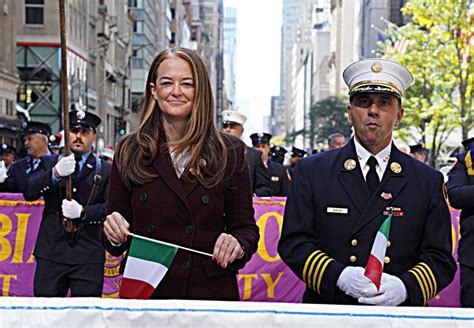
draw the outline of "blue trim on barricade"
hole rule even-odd
[[[84,306],[75,306],[53,307],[47,306],[43,307],[39,306],[35,307],[29,306],[0,306],[0,310],[53,310],[57,311],[70,310],[90,310],[113,311],[144,312],[192,312],[197,313],[201,312],[206,313],[239,313],[252,314],[267,313],[280,315],[295,315],[318,316],[365,317],[385,318],[408,319],[422,319],[429,320],[433,319],[440,320],[449,320],[474,321],[474,317],[438,316],[407,315],[367,313],[342,313],[320,312],[306,312],[290,311],[268,310],[238,310],[216,309],[198,309],[176,308],[138,308],[116,307]]]

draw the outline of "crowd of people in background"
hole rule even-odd
[[[125,136],[118,144],[116,154],[110,147],[94,150],[97,129],[102,119],[89,112],[73,111],[69,112],[69,156],[64,155],[64,131],[53,135],[48,124],[31,121],[21,125],[21,139],[27,155],[21,159],[14,146],[2,144],[0,148],[0,191],[22,193],[27,201],[44,197],[45,207],[34,254],[37,262],[33,292],[37,296],[101,296],[103,279],[104,248],[114,255],[123,254],[130,246],[132,233],[206,251],[212,258],[180,250],[159,288],[152,293],[152,298],[179,298],[225,300],[239,300],[235,275],[257,250],[259,231],[253,216],[252,197],[287,197],[279,253],[284,261],[307,286],[303,301],[316,303],[394,305],[424,305],[452,280],[456,268],[451,252],[450,218],[445,196],[446,190],[452,206],[462,209],[459,260],[461,267],[461,299],[463,306],[474,307],[473,217],[474,191],[473,138],[463,141],[464,151],[457,154],[457,162],[445,177],[428,165],[428,150],[420,143],[408,146],[394,144],[392,133],[403,117],[402,102],[405,90],[413,81],[411,74],[401,64],[381,59],[367,59],[352,64],[343,72],[349,91],[348,117],[353,126],[355,136],[346,136],[335,131],[328,136],[326,149],[304,149],[293,145],[288,150],[272,143],[272,134],[262,131],[250,134],[251,148],[241,140],[247,117],[235,110],[223,110],[221,127],[216,125],[213,98],[206,67],[196,52],[183,48],[172,48],[157,55],[149,71],[142,104],[139,128]],[[394,216],[380,288],[376,290],[363,273],[376,232],[388,215]],[[66,196],[66,179],[72,179],[72,197]],[[410,220],[401,221],[402,216],[410,216]]]

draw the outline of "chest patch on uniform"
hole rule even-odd
[[[327,213],[340,214],[348,214],[348,208],[343,208],[331,207],[327,207]]]

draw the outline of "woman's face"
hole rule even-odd
[[[191,66],[183,59],[176,57],[172,57],[166,59],[159,65],[155,84],[151,83],[150,86],[152,95],[156,99],[166,121],[173,121],[188,120],[193,107],[195,92],[195,86]]]

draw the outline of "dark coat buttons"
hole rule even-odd
[[[187,270],[189,269],[191,265],[189,261],[185,261],[184,263],[183,261],[182,268],[183,270]]]
[[[191,234],[194,230],[194,229],[193,225],[188,225],[185,227],[185,231],[187,234]]]
[[[150,233],[153,233],[156,229],[155,225],[152,224],[147,227],[147,231]]]
[[[146,192],[141,194],[140,195],[139,197],[140,201],[145,202],[147,199],[148,195]]]
[[[210,200],[208,196],[206,195],[205,195],[201,197],[201,202],[204,204],[208,204]]]

